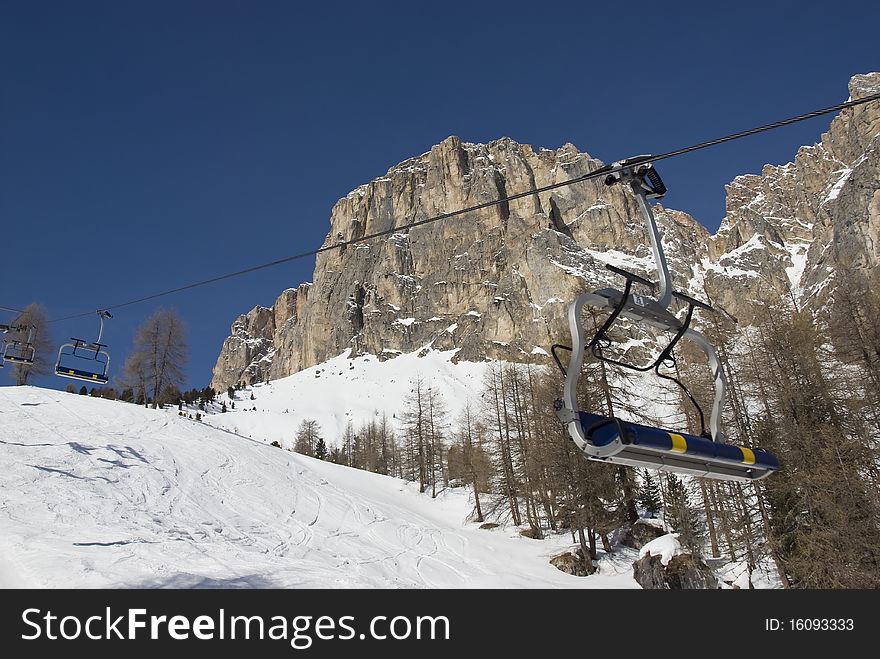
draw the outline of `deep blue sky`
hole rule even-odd
[[[319,246],[327,230],[330,209],[338,197],[452,134],[475,143],[505,136],[537,146],[555,147],[568,142],[606,161],[641,153],[660,152],[845,100],[850,75],[880,69],[877,41],[880,5],[870,2],[615,3],[491,2],[396,3],[194,2],[15,2],[0,0],[0,305],[20,307],[37,300],[55,317],[111,304]],[[257,303],[269,305],[281,290],[312,278],[313,260],[303,261],[119,311],[106,335],[118,374],[136,326],[160,304],[177,308],[188,324],[191,353],[187,386],[204,386],[231,321]],[[791,159],[799,145],[817,142],[830,116],[661,164],[670,192],[664,204],[690,212],[713,230],[723,215],[723,185],[737,175]],[[54,337],[93,336],[95,318],[53,325]],[[62,388],[68,381],[47,376],[38,383]]]

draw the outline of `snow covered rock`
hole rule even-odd
[[[681,546],[678,540],[679,533],[670,533],[668,534],[663,534],[641,547],[639,554],[639,559],[649,556],[659,556],[663,566],[667,565],[673,557],[683,553]]]
[[[639,559],[633,565],[633,577],[644,589],[714,589],[718,587],[717,578],[701,559],[693,555],[684,553],[676,534],[666,534],[648,543],[640,550]]]
[[[539,540],[544,536],[539,529],[533,528],[527,528],[521,530],[519,534],[522,537]]]

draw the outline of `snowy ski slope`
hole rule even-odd
[[[320,364],[268,384],[260,383],[236,392],[236,408],[224,414],[210,414],[205,418],[206,423],[250,437],[268,442],[277,441],[284,447],[293,447],[297,427],[304,418],[317,420],[328,445],[336,445],[349,421],[358,426],[385,413],[391,425],[398,425],[393,415],[400,415],[413,378],[422,377],[425,387],[433,387],[441,392],[449,413],[448,420],[453,421],[469,400],[476,405],[483,377],[490,364],[486,362],[451,362],[456,351],[426,350],[422,358],[416,353],[402,354],[383,362],[371,354],[348,359],[349,351]],[[220,399],[230,402],[226,392],[220,392]]]
[[[449,491],[434,501],[402,481],[314,460],[178,416],[177,410],[155,411],[129,404],[31,387],[0,387],[0,587],[483,587],[637,587],[631,576],[632,555],[624,552],[602,559],[599,573],[587,578],[572,577],[548,565],[548,558],[568,545],[565,535],[544,542],[517,537],[515,530],[480,530],[464,520],[471,507],[463,490]]]
[[[413,378],[421,377],[425,386],[440,392],[447,410],[446,422],[452,425],[469,402],[475,415],[480,416],[480,394],[484,376],[492,364],[488,362],[451,361],[456,351],[425,350],[420,352],[406,353],[382,362],[372,354],[349,358],[348,351],[323,363],[269,383],[258,383],[236,392],[235,409],[230,408],[227,392],[220,392],[218,400],[227,401],[228,413],[209,413],[203,420],[207,424],[268,443],[276,441],[287,449],[293,447],[297,429],[303,419],[317,420],[328,446],[338,445],[349,420],[356,428],[370,419],[378,421],[384,412],[391,427],[399,429],[406,398],[411,392]],[[679,393],[650,374],[635,374],[630,382],[642,411],[674,425],[679,414]],[[220,407],[214,406],[209,411],[217,411]]]

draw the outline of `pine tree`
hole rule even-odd
[[[655,518],[657,513],[661,510],[662,503],[659,488],[649,470],[645,469],[642,474],[642,484],[638,496],[638,503],[643,507],[650,518]]]
[[[326,444],[323,438],[319,436],[315,446],[314,457],[321,460],[326,460],[327,456],[327,451]]]
[[[880,503],[871,465],[876,464],[877,450],[872,444],[873,435],[866,426],[871,422],[868,414],[846,414],[847,407],[864,403],[864,395],[850,387],[845,371],[829,354],[826,337],[819,332],[814,315],[802,311],[777,308],[758,317],[759,338],[753,356],[751,380],[760,393],[764,410],[755,426],[756,443],[778,454],[783,469],[762,483],[768,503],[772,542],[791,586],[806,588],[876,588],[880,582]]]
[[[702,534],[698,518],[690,503],[690,498],[685,483],[673,473],[669,473],[666,478],[666,494],[665,519],[667,523],[674,531],[679,533],[679,539],[682,545],[695,554],[701,553],[702,545]]]
[[[410,460],[411,472],[418,471],[419,493],[425,493],[427,484],[427,444],[430,439],[427,400],[427,388],[422,375],[418,375],[410,380],[411,391],[405,398],[404,403],[403,422],[407,437],[414,449],[411,453]]]
[[[124,377],[127,385],[138,388],[147,399],[151,399],[154,408],[161,407],[164,403],[173,401],[180,395],[178,388],[184,378],[184,368],[188,355],[183,322],[175,311],[160,309],[147,319],[136,333],[134,349],[126,361],[124,368]]]

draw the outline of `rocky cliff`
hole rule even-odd
[[[880,103],[871,103],[847,110],[833,119],[829,130],[817,145],[801,147],[793,162],[780,166],[766,165],[760,175],[742,175],[727,186],[726,216],[709,245],[709,258],[703,267],[706,290],[717,303],[742,310],[743,320],[748,320],[747,302],[772,299],[774,295],[789,295],[803,305],[819,308],[826,303],[833,288],[834,270],[842,264],[859,269],[876,268],[880,256]],[[849,83],[850,97],[854,99],[880,92],[880,73],[854,76]]]
[[[338,201],[332,211],[326,246],[388,229],[399,229],[388,237],[324,252],[317,257],[313,283],[284,291],[271,308],[257,307],[235,321],[214,369],[212,386],[221,390],[233,383],[283,377],[347,350],[387,358],[428,347],[458,350],[457,359],[545,360],[550,344],[567,339],[566,305],[577,293],[615,280],[603,265],[609,262],[653,276],[653,265],[641,218],[632,195],[599,180],[584,182],[408,230],[408,223],[534,188],[578,177],[604,164],[568,144],[556,150],[537,150],[505,138],[486,144],[469,144],[451,136],[421,156],[407,160]],[[689,214],[655,206],[677,288],[706,299],[747,321],[749,301],[789,294],[805,304],[822,305],[837,262],[870,268],[880,260],[880,103],[850,109],[836,117],[818,145],[801,148],[792,164],[765,167],[761,174],[737,177],[727,188],[727,214],[714,237]],[[854,99],[880,90],[880,73],[853,77],[849,92]]]

